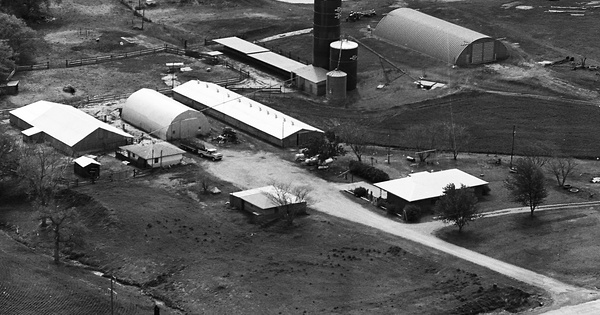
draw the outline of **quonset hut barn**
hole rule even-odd
[[[173,89],[173,98],[194,108],[204,110],[206,114],[224,122],[253,136],[274,145],[282,147],[294,147],[306,145],[312,138],[325,136],[323,131],[253,100],[247,98],[213,83],[191,80]]]
[[[106,151],[131,143],[133,136],[117,128],[102,122],[91,116],[71,106],[45,101],[39,101],[9,112],[10,124],[24,130],[22,132],[25,141],[36,142],[45,141],[58,150],[70,155],[79,155],[84,153]]]
[[[156,91],[149,89],[140,89],[129,97],[126,101],[121,114],[121,118],[128,123],[147,132],[152,135],[163,140],[173,140],[194,137],[198,135],[207,135],[210,131],[210,125],[206,117],[200,112],[182,104]]]
[[[373,34],[380,38],[393,44],[405,47],[453,65],[464,66],[492,62],[505,59],[509,56],[506,46],[499,41],[483,34],[408,8],[401,8],[389,12],[378,24]]]

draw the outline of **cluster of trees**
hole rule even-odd
[[[403,135],[406,140],[409,147],[413,148],[418,152],[424,152],[418,155],[420,162],[425,162],[429,155],[425,151],[435,149],[452,152],[455,161],[461,151],[462,153],[467,147],[471,138],[466,126],[450,122],[434,122],[429,124],[422,124],[412,125],[404,131]]]
[[[42,18],[44,16],[44,12],[48,9],[51,4],[54,3],[58,4],[61,3],[61,0],[0,0],[0,11],[7,13],[26,20],[34,20]]]

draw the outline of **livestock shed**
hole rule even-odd
[[[326,92],[326,88],[327,76],[328,70],[310,65],[305,66],[291,72],[294,79],[295,84],[298,89],[315,95],[324,95]]]
[[[173,97],[180,102],[200,110],[205,110],[206,114],[273,145],[284,147],[294,147],[306,145],[312,138],[325,136],[323,131],[260,103],[245,97],[213,83],[196,80],[191,80],[173,89]]]
[[[72,161],[74,162],[74,173],[82,177],[87,178],[96,178],[100,176],[100,168],[101,164],[96,160],[89,156],[82,156]]]
[[[401,8],[389,12],[377,25],[373,33],[376,36],[393,44],[405,47],[453,65],[463,66],[487,63],[506,59],[510,56],[505,45],[499,41],[488,36],[466,28],[409,8]]]
[[[274,186],[268,186],[232,193],[230,195],[230,205],[240,210],[248,212],[253,215],[255,220],[259,221],[267,219],[273,219],[282,215],[281,211],[291,210],[298,213],[305,212],[307,205],[306,201],[293,202],[299,199],[297,196],[291,195],[285,206],[280,206],[268,195],[275,196],[280,196]]]
[[[173,145],[167,142],[159,142],[153,143],[138,144],[134,144],[120,147],[116,153],[118,158],[128,160],[138,167],[143,168],[152,168],[167,167],[173,165],[180,164],[183,158],[184,151]]]
[[[484,187],[489,183],[458,169],[451,169],[435,172],[421,172],[410,174],[408,177],[372,184],[387,193],[387,200],[388,204],[392,204],[402,208],[409,204],[414,204],[419,206],[423,209],[430,209],[435,203],[444,193],[444,189],[447,185],[452,183],[459,189],[463,184],[468,188],[472,188],[477,196],[481,196],[484,192]]]
[[[156,137],[167,141],[172,140],[190,138],[199,135],[207,135],[210,131],[210,125],[207,118],[200,112],[176,101],[154,90],[143,88],[130,95],[122,109],[121,118],[128,123]]]
[[[10,124],[22,130],[24,141],[33,142],[40,142],[45,141],[58,150],[70,155],[79,155],[85,153],[107,151],[132,142],[133,136],[119,129],[105,123],[71,106],[45,101],[39,101],[29,105],[10,111],[9,116]]]

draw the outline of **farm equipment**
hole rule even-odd
[[[350,11],[349,15],[345,18],[346,22],[354,22],[359,20],[363,17],[372,17],[376,15],[376,13],[374,9],[370,9],[372,10],[362,11]]]
[[[233,129],[229,127],[225,127],[220,135],[212,139],[211,141],[221,143],[238,143],[237,133]]]

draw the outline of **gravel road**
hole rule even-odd
[[[338,217],[375,228],[380,230],[436,249],[485,267],[517,280],[542,288],[551,294],[555,303],[553,308],[563,306],[579,304],[600,298],[599,292],[573,286],[523,268],[512,265],[458,246],[446,242],[431,235],[436,226],[441,227],[440,223],[435,222],[419,228],[419,224],[405,224],[393,221],[383,216],[365,209],[360,205],[342,195],[339,184],[328,182],[313,175],[307,170],[297,166],[294,162],[284,160],[273,154],[266,152],[235,151],[223,149],[224,160],[218,163],[202,162],[208,171],[218,177],[233,183],[243,189],[253,188],[267,185],[274,181],[299,185],[310,185],[313,189],[312,196],[314,200],[313,209]]]

